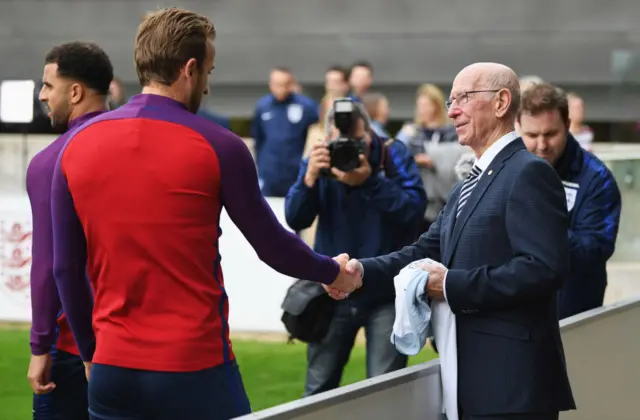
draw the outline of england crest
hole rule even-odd
[[[303,109],[302,105],[298,104],[292,104],[288,106],[287,110],[287,114],[289,121],[293,124],[295,124],[301,121],[303,114]]]

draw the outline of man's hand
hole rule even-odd
[[[355,264],[361,264],[356,260],[349,261],[349,256],[346,254],[341,254],[334,258],[340,265],[340,272],[334,282],[328,286],[324,284],[324,287],[328,294],[334,299],[339,300],[346,298],[350,293],[362,286],[362,277],[359,270]]]
[[[443,301],[445,300],[444,294],[443,285],[447,270],[448,269],[441,264],[436,263],[432,264],[427,264],[423,265],[423,268],[428,274],[427,284],[425,290],[428,296],[434,300]]]
[[[85,367],[85,373],[87,381],[89,381],[91,372],[92,364],[91,362],[83,362],[83,363]]]
[[[331,168],[332,173],[338,181],[353,187],[356,187],[362,184],[368,179],[372,172],[372,169],[365,155],[361,154],[359,157],[360,162],[360,166],[353,170],[348,172],[344,172],[336,168]]]
[[[430,157],[426,154],[424,153],[420,153],[422,154],[415,155],[414,158],[416,162],[416,163],[419,167],[432,168],[433,168],[433,162]]]
[[[55,383],[51,382],[51,377],[52,357],[50,353],[42,355],[32,355],[30,361],[27,377],[30,384],[33,390],[36,395],[46,394],[52,392],[56,387]]]
[[[308,162],[307,171],[304,178],[304,182],[307,187],[312,188],[315,184],[319,176],[322,169],[328,169],[330,166],[330,154],[328,149],[326,140],[324,141],[320,141],[314,144],[310,153]]]

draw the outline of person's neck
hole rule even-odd
[[[106,97],[97,98],[85,101],[82,103],[75,106],[72,110],[69,117],[69,123],[75,119],[83,115],[95,112],[106,111],[108,110],[107,101]]]
[[[494,143],[507,134],[515,130],[513,124],[514,123],[508,124],[500,125],[493,129],[488,137],[488,141],[479,147],[473,148],[475,154],[478,159],[485,153],[487,149],[491,147]]]
[[[161,96],[169,98],[181,103],[187,106],[187,104],[184,98],[184,95],[178,92],[173,88],[169,86],[158,84],[153,84],[144,86],[141,92],[143,94],[149,94]]]

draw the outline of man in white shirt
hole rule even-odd
[[[458,362],[458,405],[461,419],[542,420],[558,419],[559,411],[576,409],[566,370],[563,348],[559,331],[556,295],[566,274],[568,257],[567,229],[568,219],[563,186],[553,168],[543,160],[529,153],[513,129],[520,99],[518,77],[509,67],[494,63],[476,63],[465,68],[455,78],[447,106],[461,144],[472,148],[477,160],[466,179],[454,186],[446,205],[428,231],[413,244],[389,255],[349,262],[347,269],[361,272],[364,288],[373,288],[390,278],[412,261],[429,257],[444,264],[424,266],[429,273],[426,290],[431,301],[446,301],[456,317]],[[342,294],[328,289],[333,298],[342,298]]]

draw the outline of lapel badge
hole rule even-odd
[[[492,175],[493,171],[494,170],[489,170],[488,173],[488,175]]]

